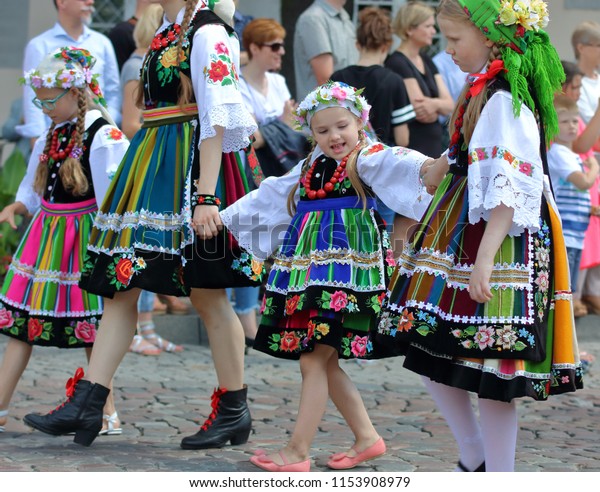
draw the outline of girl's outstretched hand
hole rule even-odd
[[[194,210],[192,220],[192,226],[196,233],[200,239],[210,239],[218,234],[223,228],[223,224],[219,215],[218,206],[214,205],[197,205]]]
[[[428,193],[433,195],[437,189],[437,188],[447,173],[449,165],[448,164],[447,156],[445,154],[440,157],[431,161],[426,162],[423,166],[424,172],[422,170],[422,180]]]
[[[484,262],[476,262],[470,277],[468,290],[471,299],[479,303],[485,303],[492,299],[493,295],[490,288],[489,281],[490,280],[493,267],[492,263]]]

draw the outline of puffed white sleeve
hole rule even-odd
[[[419,152],[402,147],[388,147],[378,142],[369,146],[362,150],[357,163],[358,172],[360,177],[387,206],[399,214],[416,220],[420,220],[431,200],[431,196],[427,193],[420,180],[420,171],[423,164],[429,157]]]
[[[248,147],[250,138],[257,128],[256,123],[244,104],[239,87],[239,80],[237,68],[239,64],[239,44],[236,38],[229,36],[222,25],[206,25],[196,31],[190,59],[193,86],[199,112],[200,128],[200,142],[215,135],[215,126],[224,127],[223,152],[232,152]]]
[[[259,188],[251,192],[220,212],[221,218],[225,226],[236,238],[240,246],[251,253],[257,258],[264,261],[281,245],[286,231],[291,221],[287,208],[288,197],[292,189],[299,181],[303,160],[282,177],[269,177],[262,182]],[[299,190],[297,190],[294,197],[295,204],[299,198]]]
[[[520,235],[526,228],[535,233],[539,227],[539,218],[544,179],[544,175],[540,152],[540,137],[536,120],[532,112],[523,104],[519,116],[515,118],[511,93],[504,91],[495,92],[484,107],[469,144],[468,155],[468,182],[469,222],[474,224],[483,219],[487,221],[492,210],[501,204],[514,209],[513,223],[509,232],[511,236]]]
[[[39,158],[43,151],[46,141],[46,134],[37,139],[31,152],[27,168],[26,173],[21,182],[16,193],[15,202],[20,202],[24,204],[28,211],[32,214],[36,212],[41,205],[41,197],[35,192],[33,187],[36,173],[39,163]]]
[[[114,172],[121,162],[129,146],[129,142],[125,135],[117,127],[110,125],[103,125],[96,133],[92,141],[90,152],[90,166],[95,195],[98,206],[102,204]]]

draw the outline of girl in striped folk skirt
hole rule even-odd
[[[96,100],[102,95],[94,77],[86,79],[95,61],[86,50],[62,48],[44,59],[37,70],[27,73],[24,80],[36,93],[35,103],[53,121],[48,133],[36,141],[26,174],[18,190],[15,202],[0,212],[0,222],[7,222],[15,228],[15,215],[34,215],[12,259],[0,293],[0,334],[10,337],[0,369],[0,430],[6,421],[7,409],[18,381],[26,367],[34,345],[64,348],[85,348],[89,357],[103,307],[102,299],[79,288],[78,283],[94,218],[109,185],[108,168],[116,166],[128,148],[128,142]],[[121,432],[112,399],[105,405],[105,431],[112,434]]]
[[[448,423],[458,443],[460,455],[457,471],[513,471],[518,430],[516,399],[526,396],[537,400],[582,388],[582,375],[577,348],[564,240],[560,221],[549,186],[545,152],[547,141],[558,131],[552,96],[561,86],[562,71],[557,54],[543,29],[547,8],[542,1],[531,2],[527,15],[513,11],[513,3],[490,0],[441,0],[437,22],[449,41],[447,50],[463,71],[471,73],[451,120],[453,131],[448,157],[451,166],[432,167],[424,180],[438,191],[404,252],[388,289],[379,329],[381,342],[395,341],[400,353],[405,355],[404,366],[420,375]],[[479,417],[472,410],[469,391],[478,397]]]

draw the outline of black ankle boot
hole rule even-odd
[[[251,429],[251,416],[246,401],[247,389],[245,385],[244,388],[236,391],[231,391],[216,389],[211,398],[212,413],[195,435],[184,438],[181,443],[182,449],[196,449],[219,448],[225,446],[229,441],[234,445],[239,445],[247,442]]]
[[[70,379],[67,385],[67,401],[46,415],[29,414],[24,417],[24,422],[28,425],[47,434],[56,435],[63,435],[75,432],[74,443],[89,447],[101,430],[102,422],[103,408],[110,391],[109,389],[99,384],[93,384],[89,381],[81,379],[83,372],[80,367],[76,373],[75,377]]]

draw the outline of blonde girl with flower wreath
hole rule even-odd
[[[430,198],[420,186],[419,177],[427,157],[415,151],[369,142],[364,131],[370,107],[357,89],[340,82],[330,82],[309,93],[297,110],[298,125],[316,143],[311,153],[283,177],[265,179],[260,187],[221,213],[224,224],[236,237],[243,248],[262,260],[273,255],[274,262],[266,286],[261,321],[253,348],[279,358],[299,360],[302,380],[298,417],[290,440],[282,449],[274,452],[257,451],[250,461],[261,469],[286,472],[310,470],[310,447],[325,410],[328,398],[332,399],[354,436],[355,442],[348,451],[334,454],[326,464],[333,469],[352,468],[385,452],[386,445],[371,423],[358,390],[339,364],[339,359],[368,359],[384,355],[373,346],[372,331],[376,326],[387,281],[395,263],[384,223],[376,209],[375,195],[396,212],[413,219],[419,219]]]
[[[559,130],[552,99],[565,77],[557,54],[543,28],[548,22],[546,4],[538,0],[441,0],[436,20],[448,42],[446,50],[461,70],[470,74],[450,121],[449,168],[442,165],[429,168],[424,180],[435,195],[422,221],[405,248],[387,294],[379,327],[381,344],[394,339],[408,369],[419,374],[445,418],[459,446],[458,471],[514,471],[518,424],[516,399],[526,397],[544,401],[551,395],[574,391],[582,387],[582,372],[577,347],[565,245],[560,220],[550,189],[545,146]],[[473,410],[469,393],[477,395],[478,418]]]
[[[62,348],[84,348],[89,359],[103,308],[102,298],[80,289],[77,285],[94,217],[108,187],[110,170],[116,168],[130,144],[104,109],[101,91],[92,72],[95,60],[86,50],[75,48],[61,48],[43,59],[37,68],[25,74],[23,82],[33,88],[36,97],[33,102],[53,121],[46,135],[39,138],[33,149],[26,174],[18,190],[15,201],[0,212],[0,222],[6,222],[16,229],[15,215],[34,215],[13,257],[0,292],[0,334],[10,336],[0,368],[0,432],[4,429],[8,407],[17,384],[28,363],[34,346],[50,346]],[[112,397],[104,407],[104,433],[117,434],[122,432]]]
[[[75,443],[89,446],[95,439],[110,381],[127,351],[135,332],[138,298],[141,290],[167,295],[188,296],[201,317],[207,331],[218,384],[211,397],[212,410],[197,432],[181,440],[181,448],[188,449],[220,448],[228,444],[240,445],[248,441],[252,424],[244,378],[244,340],[243,329],[227,297],[226,287],[259,285],[261,271],[252,271],[250,256],[242,256],[238,246],[223,229],[218,208],[230,204],[248,191],[241,152],[248,146],[257,125],[243,103],[238,81],[239,43],[231,26],[234,10],[233,0],[159,0],[166,14],[147,52],[141,70],[140,97],[143,102],[143,122],[112,181],[104,202],[94,221],[80,286],[105,298],[104,315],[91,358],[87,377],[76,382],[73,397],[58,409],[45,415],[26,415],[25,422],[46,433],[76,433]]]

